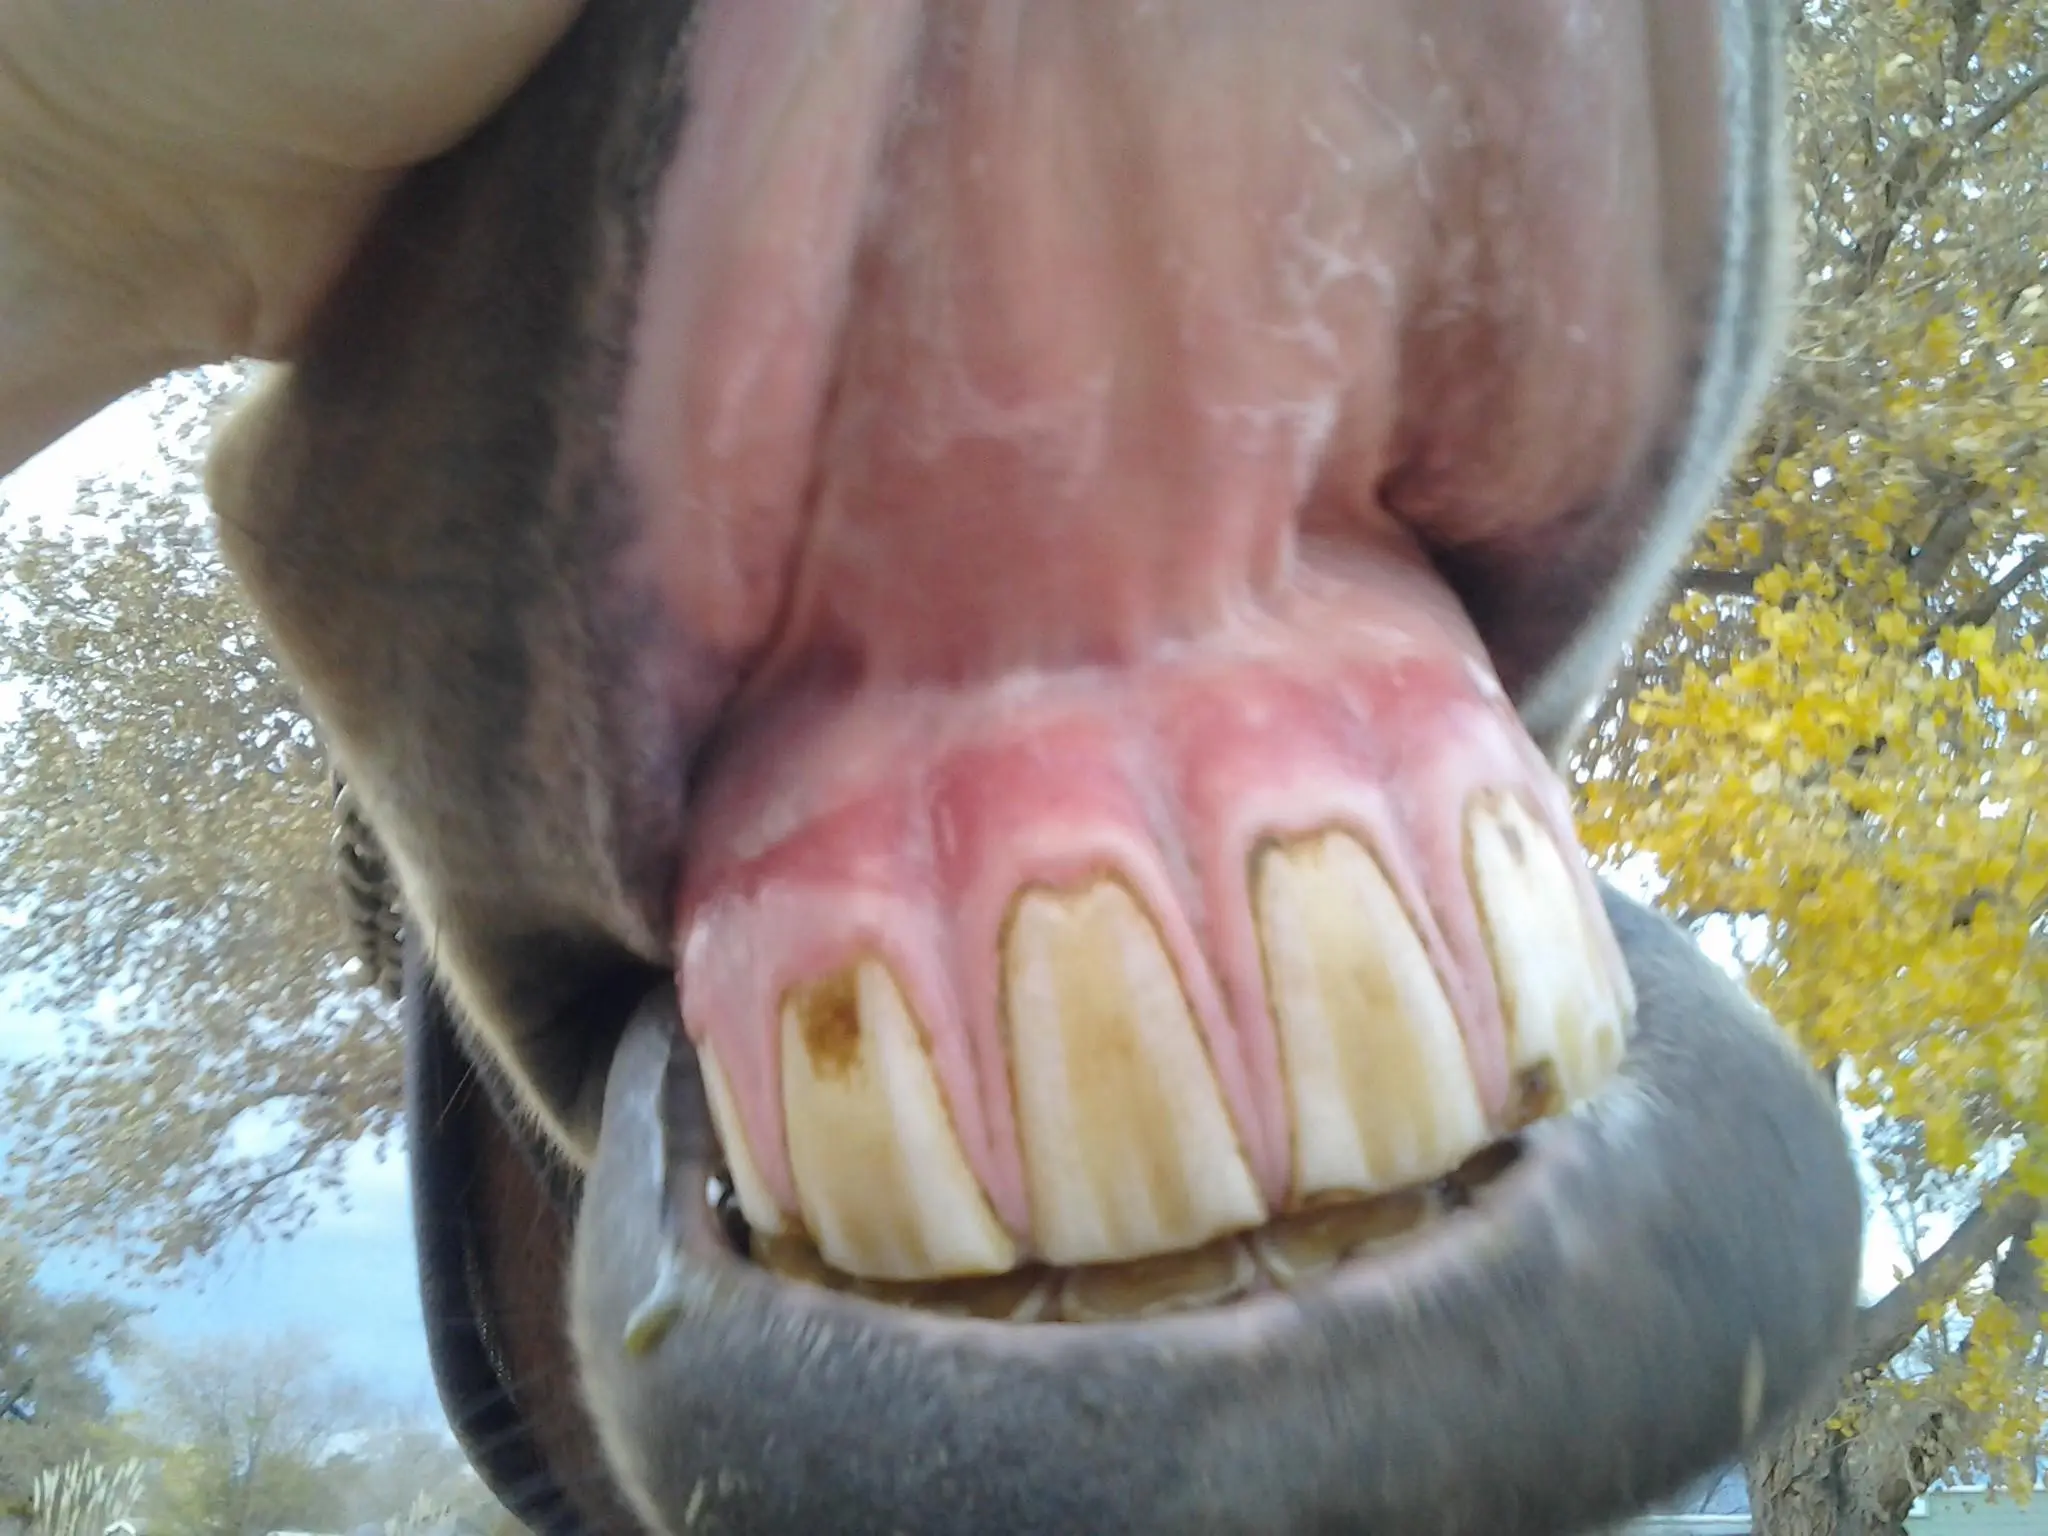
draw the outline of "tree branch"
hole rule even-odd
[[[1965,491],[1976,485],[1972,478],[1930,457],[1918,444],[1902,438],[1897,424],[1881,417],[1873,417],[1846,397],[1807,373],[1787,385],[1791,398],[1803,408],[1845,430],[1853,430],[1885,443],[1896,453],[1910,460],[1925,478],[1949,491]]]
[[[1768,570],[1725,570],[1695,567],[1681,571],[1672,583],[1672,596],[1697,595],[1747,597],[1754,596],[1756,580]]]
[[[1970,480],[1966,496],[1950,501],[1939,510],[1927,535],[1907,561],[1908,573],[1923,587],[1932,586],[1944,577],[1967,544],[1975,529],[1974,515],[1988,494],[1988,488]]]
[[[1977,626],[1989,622],[2009,598],[2030,580],[2048,567],[2048,545],[2041,545],[2020,560],[1974,603],[1950,613],[1935,626],[1921,646],[1920,654],[1925,655],[1936,646],[1938,633],[1945,628]]]
[[[0,1402],[0,1421],[12,1418],[22,1422],[29,1422],[32,1417],[27,1407],[27,1401],[35,1386],[34,1378],[32,1377],[22,1383],[19,1389],[13,1390]]]
[[[1993,1182],[1978,1205],[1932,1256],[1921,1263],[1887,1295],[1861,1310],[1856,1330],[1853,1370],[1876,1370],[1902,1351],[1924,1324],[1920,1313],[1928,1304],[1955,1292],[1967,1275],[1990,1260],[2002,1243],[2028,1230],[2040,1214],[2040,1201],[2020,1191],[2016,1178],[2010,1173]]]
[[[1950,142],[1932,157],[1924,157],[1924,146],[1912,140],[1902,144],[1883,174],[1885,217],[1868,239],[1856,242],[1862,271],[1847,297],[1853,302],[1867,293],[1903,229],[1953,173],[1963,158],[1957,150],[1977,145],[2048,82],[2048,75],[2034,74],[2022,78],[1955,130]],[[1905,178],[1918,167],[1910,182]]]
[[[1972,145],[1978,143],[2021,106],[2048,85],[2048,73],[2036,73],[2022,78],[1987,105],[1961,129],[1962,142]]]
[[[1999,1260],[1993,1275],[1993,1294],[2017,1314],[2033,1316],[2037,1325],[2044,1303],[2039,1262],[2028,1242],[2034,1224],[2030,1223],[2028,1228],[2016,1234]]]
[[[1911,1484],[1896,1502],[1901,1517],[1909,1502],[1952,1466],[1960,1446],[1973,1436],[1972,1423],[1982,1418],[1982,1410],[1973,1410],[1953,1391],[1945,1391],[1921,1401],[1915,1424],[1905,1439]],[[2016,1313],[2033,1313],[2037,1321],[2042,1308],[2039,1265],[2027,1241],[2040,1214],[2037,1201],[2020,1202],[2034,1207],[2032,1215],[2015,1230],[1993,1273],[1993,1294]],[[1958,1362],[1968,1361],[1978,1340],[1974,1324],[1955,1355]]]
[[[1787,387],[1792,398],[1820,418],[1887,443],[1895,453],[1909,460],[1943,501],[1932,524],[1917,549],[1902,537],[1894,553],[1916,582],[1925,588],[1941,581],[1976,529],[1973,514],[1992,496],[1991,489],[1977,477],[1935,459],[1915,443],[1901,438],[1891,422],[1873,418],[1817,379],[1802,377]],[[2030,454],[2035,447],[2024,437],[2006,448],[2008,460]],[[2010,588],[1997,601],[2010,595]]]

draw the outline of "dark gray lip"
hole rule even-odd
[[[1391,1255],[1347,1266],[1314,1287],[1157,1322],[1025,1326],[930,1316],[777,1280],[733,1254],[701,1196],[713,1152],[694,1125],[669,1146],[663,1096],[694,1091],[695,1061],[675,1049],[673,998],[650,999],[620,1044],[578,1227],[570,1291],[573,1335],[607,1454],[655,1529],[729,1532],[1222,1532],[1567,1533],[1621,1517],[1735,1454],[1751,1435],[1792,1408],[1839,1359],[1853,1312],[1861,1241],[1860,1193],[1837,1110],[1766,1017],[1670,923],[1610,891],[1606,902],[1639,987],[1639,1029],[1619,1076],[1601,1096],[1532,1137],[1527,1155],[1474,1205]],[[625,1348],[628,1322],[658,1288],[673,1326],[644,1354]]]

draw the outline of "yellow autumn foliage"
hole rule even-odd
[[[1725,921],[1757,996],[1838,1079],[1856,1110],[1917,1127],[1936,1170],[1980,1173],[2011,1158],[2032,1190],[2048,1195],[2048,420],[2048,5],[1807,0],[1793,42],[1795,187],[1803,205],[1801,272],[1789,363],[1660,627],[1642,642],[1577,761],[1584,834],[1598,857],[1654,867],[1674,914]],[[1983,1267],[1925,1310],[1969,1343],[1932,1369],[1894,1371],[1892,1391],[1941,1394],[1977,1417],[1976,1447],[1990,1464],[2030,1462],[2041,1444],[2040,1313],[1995,1297]]]

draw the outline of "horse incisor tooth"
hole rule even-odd
[[[1566,1105],[1589,1097],[1619,1066],[1631,1019],[1631,1000],[1620,993],[1604,956],[1583,895],[1553,836],[1514,798],[1489,795],[1468,811],[1469,867],[1502,1001],[1511,1070],[1519,1074],[1547,1066],[1554,1077],[1555,1093]]]
[[[1292,1127],[1292,1195],[1297,1202],[1334,1191],[1369,1194],[1398,1188],[1444,1173],[1487,1139],[1488,1130],[1460,1029],[1423,943],[1371,853],[1350,834],[1329,830],[1265,849],[1254,867],[1254,902]]]
[[[1285,1286],[1326,1272],[1354,1254],[1390,1244],[1416,1230],[1438,1214],[1438,1200],[1429,1188],[1413,1188],[1365,1201],[1346,1201],[1283,1216],[1251,1239],[1252,1251],[1270,1275]]]
[[[1079,890],[1025,892],[1013,906],[1003,952],[1005,1035],[1036,1253],[1057,1265],[1105,1263],[1190,1249],[1220,1235],[1259,1225],[1267,1215],[1180,979],[1152,922],[1123,884],[1106,878]]]
[[[732,1188],[746,1222],[756,1236],[771,1237],[785,1231],[786,1223],[778,1203],[770,1194],[740,1116],[730,1082],[710,1041],[697,1046],[698,1063],[715,1136],[726,1161]]]
[[[918,1025],[888,968],[870,959],[787,997],[781,1015],[782,1084],[791,1170],[803,1221],[827,1262],[853,1276],[901,1281],[998,1273],[1014,1268],[1019,1255],[967,1162]]]
[[[1000,1275],[923,1283],[855,1282],[851,1289],[869,1299],[943,1315],[1014,1321],[1038,1321],[1048,1316],[1048,1300],[1057,1294],[1058,1278],[1051,1272],[1036,1266],[1028,1266]]]
[[[1066,1276],[1060,1297],[1060,1314],[1067,1322],[1104,1321],[1152,1316],[1222,1304],[1246,1293],[1258,1279],[1257,1268],[1242,1239],[1231,1237],[1212,1242],[1194,1251],[1077,1270]]]

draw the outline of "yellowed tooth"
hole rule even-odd
[[[1254,896],[1270,1001],[1277,1024],[1283,1080],[1292,1119],[1294,1196],[1297,1201],[1328,1192],[1377,1193],[1431,1178],[1450,1169],[1487,1138],[1488,1130],[1458,1023],[1422,942],[1372,855],[1349,834],[1331,831],[1268,849],[1258,858]]]
[[[802,1217],[826,1261],[851,1275],[875,1279],[906,1280],[1006,1272],[1018,1261],[1015,1245],[996,1219],[964,1155],[918,1026],[892,976],[882,964],[865,960],[855,969],[789,996],[782,1013],[782,1081],[792,1176]]]
[[[1039,1268],[1036,1272],[1037,1281],[1003,1316],[1004,1320],[1015,1322],[1039,1322],[1056,1320],[1060,1287],[1053,1273]]]
[[[851,1277],[830,1269],[807,1238],[798,1234],[786,1234],[764,1239],[757,1236],[752,1246],[751,1257],[756,1265],[784,1279],[797,1280],[830,1289],[850,1290],[856,1282]]]
[[[1548,1064],[1565,1104],[1584,1099],[1610,1077],[1620,1062],[1629,1025],[1630,1002],[1616,993],[1578,886],[1552,836],[1513,798],[1492,795],[1476,803],[1467,817],[1471,876],[1488,941],[1507,1026],[1510,1069],[1518,1072]]]
[[[1235,1237],[1219,1240],[1194,1251],[1076,1270],[1067,1276],[1060,1295],[1060,1315],[1068,1322],[1103,1321],[1156,1316],[1217,1305],[1246,1294],[1258,1280],[1257,1268],[1243,1241]]]
[[[1000,1275],[933,1282],[856,1282],[853,1290],[869,1299],[942,1315],[1013,1321],[1036,1321],[1043,1317],[1058,1289],[1057,1277],[1042,1267],[1028,1266]]]
[[[1289,1286],[1333,1268],[1350,1255],[1389,1245],[1423,1226],[1440,1212],[1436,1196],[1428,1187],[1416,1187],[1362,1201],[1347,1201],[1281,1217],[1251,1239],[1254,1254],[1276,1281]]]
[[[732,1187],[746,1221],[756,1236],[775,1236],[786,1228],[783,1215],[762,1177],[738,1113],[736,1099],[712,1045],[708,1041],[697,1047],[697,1058],[717,1141],[726,1161]]]
[[[1152,923],[1122,884],[1105,879],[1079,892],[1026,894],[1014,908],[1004,950],[1005,1024],[1021,1146],[1038,1253],[1054,1264],[1102,1263],[1191,1248],[1219,1235],[1259,1225],[1267,1215],[1178,976]]]

